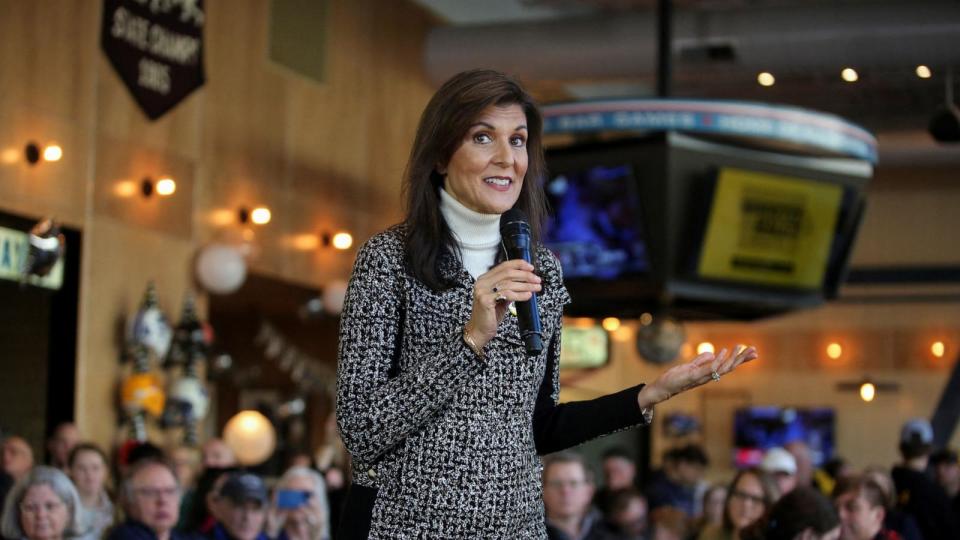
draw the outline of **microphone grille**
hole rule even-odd
[[[525,214],[520,208],[512,208],[500,216],[500,228],[501,232],[514,227],[524,227],[529,229],[529,225]]]

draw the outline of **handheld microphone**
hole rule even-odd
[[[522,259],[532,264],[531,253],[531,230],[526,217],[522,210],[514,208],[501,215],[500,222],[501,243],[509,259]],[[515,301],[520,333],[525,345],[527,356],[534,356],[540,354],[543,349],[543,340],[536,293],[533,293],[529,301]]]

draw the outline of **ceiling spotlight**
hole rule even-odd
[[[761,72],[757,77],[757,81],[761,86],[768,87],[775,85],[775,77],[771,73],[767,72]]]
[[[830,358],[835,360],[840,358],[842,354],[842,346],[838,343],[834,342],[829,344],[826,349],[826,353]]]
[[[916,74],[919,78],[926,79],[931,78],[932,74],[930,68],[925,65],[918,65],[915,70]]]
[[[713,344],[705,341],[698,344],[696,351],[698,355],[705,353],[714,353],[715,349]]]
[[[876,392],[876,388],[874,384],[870,382],[864,382],[860,387],[859,392],[861,399],[866,402],[871,402],[875,398]]]
[[[945,344],[941,341],[937,341],[931,344],[931,353],[937,358],[942,358],[945,354]]]
[[[852,68],[846,68],[841,71],[841,76],[844,81],[852,83],[852,82],[856,82],[859,78],[857,71]]]

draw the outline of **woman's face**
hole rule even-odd
[[[727,509],[735,530],[739,531],[760,518],[765,509],[763,488],[758,478],[752,474],[743,474],[728,497]]]
[[[70,469],[70,475],[80,493],[86,496],[91,496],[99,494],[104,489],[104,485],[106,478],[106,466],[99,454],[93,451],[84,451],[77,454]]]
[[[465,206],[477,212],[485,214],[501,214],[513,207],[519,197],[528,165],[526,116],[520,105],[512,104],[503,106],[491,106],[484,110],[469,129],[447,164],[439,167],[439,173],[446,175],[445,188],[447,192]]]
[[[69,511],[67,506],[50,486],[43,484],[29,487],[20,505],[20,516],[21,526],[27,539],[32,540],[54,540],[61,539],[69,521]]]

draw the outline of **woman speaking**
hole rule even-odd
[[[404,177],[405,221],[369,239],[358,252],[342,315],[339,354],[337,415],[341,435],[353,459],[353,480],[338,538],[546,538],[539,457],[622,429],[649,423],[654,405],[678,393],[716,379],[757,356],[754,348],[703,355],[666,371],[649,385],[639,385],[589,401],[558,404],[560,337],[563,305],[569,302],[558,260],[538,242],[546,200],[540,182],[546,174],[541,138],[542,118],[532,99],[513,78],[491,70],[475,70],[456,75],[436,92],[422,115]],[[521,259],[501,260],[500,215],[515,207],[529,217],[532,241],[531,265]],[[536,293],[544,348],[536,356],[527,355],[516,316],[510,316],[510,303],[529,301]]]

